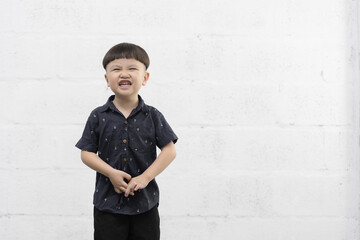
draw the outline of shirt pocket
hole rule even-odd
[[[147,153],[156,152],[156,147],[155,142],[154,140],[137,138],[136,137],[130,139],[129,144],[130,149],[135,153]]]
[[[131,152],[132,151],[134,156],[136,160],[137,171],[138,173],[142,173],[146,169],[153,163],[157,156],[156,150],[156,146],[154,142],[152,143],[147,140],[141,141],[134,139],[133,140],[129,142],[129,147]]]

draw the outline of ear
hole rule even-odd
[[[107,83],[108,88],[110,85],[107,75],[105,74],[104,76]]]
[[[142,84],[142,86],[145,86],[149,78],[149,75],[151,75],[147,72],[145,72],[144,78]]]

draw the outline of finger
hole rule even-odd
[[[119,194],[121,193],[120,189],[114,188],[115,192]]]
[[[131,179],[131,175],[127,174],[128,173],[123,172],[123,178],[127,179],[129,182]]]
[[[136,183],[134,190],[134,191],[138,191],[140,189],[140,185]]]
[[[128,195],[129,196],[125,195],[125,197],[132,196],[133,196],[135,195],[134,191],[130,191]],[[124,194],[127,194],[125,192],[127,191],[124,191]]]
[[[121,184],[121,187],[126,188],[124,189],[128,188],[128,184],[127,183],[123,181]]]
[[[128,197],[130,192],[131,192],[130,186],[128,186],[125,192],[125,197]]]
[[[126,188],[121,187],[118,187],[114,188],[117,193],[121,194],[122,193],[126,191]],[[117,190],[118,191],[116,191],[116,190]]]
[[[132,182],[130,182],[125,192],[125,196],[128,197],[128,195],[132,192],[134,192],[134,188],[136,185],[136,183]]]

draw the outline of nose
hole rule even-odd
[[[121,71],[120,74],[120,78],[129,78],[130,76],[130,74],[126,71]]]

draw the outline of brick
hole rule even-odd
[[[80,159],[80,150],[75,147],[76,142],[80,139],[83,129],[80,125],[71,127],[67,126],[58,126],[54,125],[46,126],[23,125],[15,127],[8,127],[0,128],[2,134],[0,137],[0,142],[5,143],[0,146],[0,156],[7,161],[0,162],[0,168],[5,168],[12,169],[16,168],[25,169],[84,169],[84,166]]]
[[[354,219],[332,218],[242,218],[204,217],[200,216],[192,217],[185,216],[181,217],[177,216],[171,216],[162,218],[162,239],[167,240],[169,239],[176,240],[191,238],[202,239],[240,239],[245,238],[251,240],[263,239],[272,240],[285,240],[295,238],[301,240],[306,240],[329,239],[333,240],[344,239],[351,239],[355,240],[358,233],[357,221]]]
[[[346,85],[321,85],[317,86],[287,85],[285,86],[281,86],[280,91],[280,97],[279,107],[281,110],[279,118],[279,122],[283,124],[314,125],[348,125],[353,124],[352,114],[351,112],[354,96],[350,86]]]
[[[74,239],[83,240],[92,238],[93,234],[92,221],[92,216],[90,215],[81,216],[61,215],[45,215],[45,217],[38,215],[14,215],[0,218],[0,223],[2,227],[2,237],[9,240],[22,239],[26,236],[27,239],[40,239],[44,240],[49,239],[58,240],[66,238],[67,239]]]
[[[349,217],[355,217],[357,213],[356,212],[357,197],[352,199],[347,194],[352,185],[348,176],[334,175],[307,175],[295,174],[292,176],[279,176],[273,177],[271,181],[272,189],[272,208],[275,215],[286,216],[329,216],[336,217],[340,216]]]
[[[92,199],[95,174],[87,169],[82,171],[78,170],[64,170],[60,169],[56,170],[47,169],[33,170],[20,169],[18,170],[1,170],[1,182],[11,182],[11,187],[8,187],[7,207],[7,212],[3,214],[14,215],[36,215],[40,216],[53,215],[77,215],[86,214],[92,211]]]
[[[170,176],[170,173],[165,174],[158,178],[159,185],[161,189],[161,205],[165,215],[192,215],[196,216],[205,214],[207,216],[231,216],[235,215],[248,216],[255,216],[263,212],[267,212],[266,208],[270,200],[268,192],[270,188],[265,182],[262,182],[261,177],[237,172],[222,172],[215,171],[211,172],[203,172],[199,173],[193,172],[183,173],[182,176]],[[176,199],[182,199],[181,204],[175,207]]]
[[[166,86],[161,86],[162,99],[180,99],[177,101],[163,101],[158,105],[160,110],[168,111],[172,110],[177,112],[179,116],[174,122],[175,124],[190,125],[228,125],[276,124],[276,114],[277,110],[276,95],[277,90],[271,86],[260,86],[256,87],[246,86],[228,85],[224,88],[221,82],[217,85],[192,84],[191,88],[186,85],[177,85],[178,92],[175,93],[168,91]],[[156,103],[153,97],[149,97],[148,101],[154,104]],[[203,93],[194,101],[195,96],[199,94],[199,92]]]
[[[97,79],[103,83],[105,82],[104,76],[104,72],[101,65],[102,59],[107,50],[105,44],[98,41],[88,41],[88,37],[80,37],[76,38],[66,35],[61,36],[53,35],[49,35],[45,36],[33,34],[23,35],[17,35],[8,34],[1,36],[7,44],[0,47],[3,54],[2,62],[4,70],[1,75],[1,79],[4,80],[16,78],[24,80],[31,79],[47,80],[55,78],[59,78],[66,81],[72,82],[74,78],[81,79],[87,82]],[[61,47],[56,47],[60,44]]]
[[[332,129],[308,128],[242,127],[210,127],[176,128],[179,140],[176,146],[178,152],[175,164],[177,169],[184,171],[191,169],[195,171],[205,172],[210,170],[227,171],[234,168],[243,171],[288,171],[294,172],[303,171],[318,172],[329,171],[346,171],[356,163],[356,154],[349,151],[348,147],[353,138],[350,130],[339,128]]]
[[[96,106],[103,105],[106,101],[109,94],[106,93],[106,84],[98,83],[86,85],[79,83],[68,84],[54,80],[47,81],[22,81],[14,84],[4,83],[0,83],[1,88],[0,92],[1,108],[12,114],[6,114],[0,121],[3,124],[33,124],[37,125],[70,124],[82,124],[84,125],[90,113]],[[91,96],[88,97],[79,95],[82,91],[91,92]],[[15,100],[9,102],[8,96],[18,96]]]

